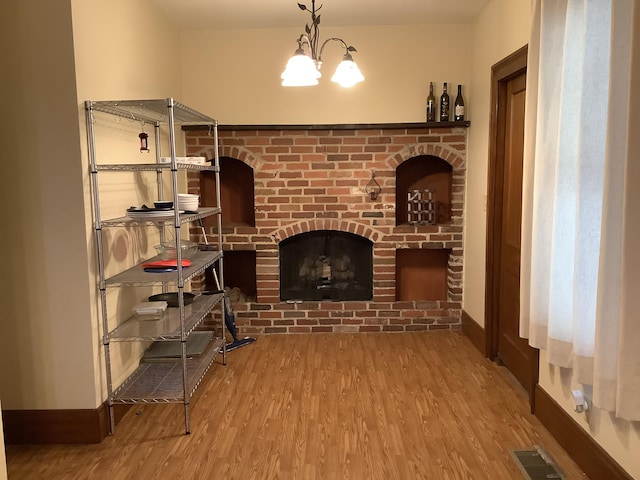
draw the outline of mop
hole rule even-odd
[[[216,270],[213,267],[212,271],[216,285],[220,292],[224,293],[223,301],[224,321],[226,327],[233,339],[233,342],[226,344],[226,352],[228,352],[241,347],[247,345],[256,341],[256,339],[251,337],[245,337],[240,340],[237,336],[237,332],[235,324],[235,315],[232,309],[231,302],[227,292],[220,289],[220,284]],[[209,245],[207,239],[206,232],[203,220],[199,218],[199,224],[201,228],[205,245],[204,249],[208,249]]]
[[[235,315],[232,309],[230,300],[227,293],[225,292],[223,300],[225,325],[227,329],[232,336],[233,342],[226,344],[226,351],[228,352],[241,347],[247,345],[256,341],[256,339],[251,337],[245,337],[241,339],[238,339],[235,324]]]

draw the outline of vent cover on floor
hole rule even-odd
[[[566,480],[564,473],[558,467],[548,453],[541,448],[536,446],[533,450],[514,450],[512,454],[517,464],[524,474],[526,479],[535,480],[544,480],[557,479]]]

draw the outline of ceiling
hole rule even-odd
[[[310,21],[310,14],[299,9],[297,5],[298,1],[311,9],[311,0],[151,0],[180,30],[218,29],[254,29],[300,27]],[[400,25],[417,24],[443,24],[470,23],[491,0],[317,0],[316,7],[324,6],[320,12],[322,25],[333,26]]]

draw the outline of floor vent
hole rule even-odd
[[[527,480],[550,480],[554,479],[567,480],[564,474],[559,468],[549,454],[540,447],[536,446],[531,450],[513,450],[512,454],[517,464],[520,468]]]

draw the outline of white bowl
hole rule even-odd
[[[198,206],[192,206],[186,205],[188,206],[180,206],[179,208],[181,212],[195,212],[198,210]]]
[[[178,204],[178,209],[181,210],[194,211],[198,209],[198,202],[183,202],[179,201]]]
[[[199,206],[199,195],[195,194],[178,194],[178,210],[196,211]]]

